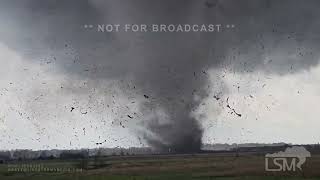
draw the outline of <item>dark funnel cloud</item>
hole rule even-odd
[[[103,0],[27,0],[23,1],[13,0],[2,0],[0,8],[0,22],[8,22],[6,26],[0,30],[1,41],[28,59],[35,59],[47,56],[54,57],[61,73],[82,78],[89,78],[92,84],[99,84],[101,79],[109,79],[122,80],[130,77],[131,82],[138,89],[144,102],[141,106],[141,112],[145,115],[143,119],[145,130],[140,133],[149,145],[161,151],[180,152],[195,152],[200,151],[203,131],[200,122],[192,115],[203,99],[208,97],[208,83],[209,79],[208,70],[213,69],[219,69],[227,66],[235,71],[245,73],[257,71],[264,71],[272,73],[287,74],[288,70],[297,71],[315,66],[318,62],[320,44],[318,36],[319,28],[319,1],[286,0],[282,1],[272,0],[174,0],[137,0],[133,1]],[[221,32],[207,33],[177,33],[131,32],[103,33],[83,28],[85,24],[113,24],[222,24]],[[226,24],[236,25],[234,29],[225,29]],[[72,60],[66,60],[66,56],[72,56]],[[73,89],[72,93],[77,93],[77,89]],[[87,68],[90,73],[84,73]]]

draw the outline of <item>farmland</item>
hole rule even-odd
[[[5,163],[0,165],[0,180],[45,179],[50,180],[87,179],[94,180],[107,179],[113,180],[127,179],[134,180],[187,179],[199,179],[203,180],[210,179],[303,179],[318,179],[320,176],[320,155],[313,155],[312,158],[308,158],[306,162],[303,166],[303,170],[280,172],[269,172],[265,171],[265,162],[264,155],[257,153],[211,153],[189,154],[167,155],[148,155],[126,156],[110,156],[97,158],[93,157],[82,159],[73,159],[68,160],[62,159],[43,160],[15,161]]]

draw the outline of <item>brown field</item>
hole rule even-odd
[[[10,168],[16,165],[31,164],[35,166],[40,165],[51,168],[74,168],[82,172],[49,172],[45,171],[37,172],[33,171],[23,172],[9,172],[7,163],[0,165],[0,180],[31,179],[90,179],[94,180],[99,179],[130,179],[134,180],[145,179],[231,179],[303,179],[318,179],[320,176],[320,155],[313,155],[310,159],[309,157],[303,167],[303,171],[298,170],[294,172],[266,172],[264,155],[245,153],[235,154],[237,153],[209,153],[207,154],[164,155],[125,156],[114,156],[99,158],[94,158],[78,160],[40,160],[34,161],[14,162],[9,165]]]

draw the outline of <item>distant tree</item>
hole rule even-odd
[[[120,155],[120,156],[124,156],[126,154],[122,151],[124,150],[121,150]]]
[[[86,155],[81,152],[71,152],[65,151],[67,152],[63,152],[60,154],[60,158],[63,159],[83,159],[87,157]]]
[[[51,155],[47,158],[51,160],[56,158],[54,157],[56,156]]]

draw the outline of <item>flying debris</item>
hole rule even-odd
[[[221,98],[216,95],[212,96],[218,101],[221,100],[219,99]]]
[[[96,145],[101,145],[107,141],[107,140],[102,141],[104,142],[97,142]]]
[[[84,115],[88,113],[87,111],[86,112],[82,112],[80,113]]]
[[[122,123],[121,121],[120,123],[119,123],[122,128],[126,128],[125,127]]]
[[[229,102],[229,96],[227,99],[227,108],[230,108],[228,109],[233,110],[231,111],[237,115],[237,116],[241,117],[242,115],[243,114],[237,113],[235,109],[230,107]]]

